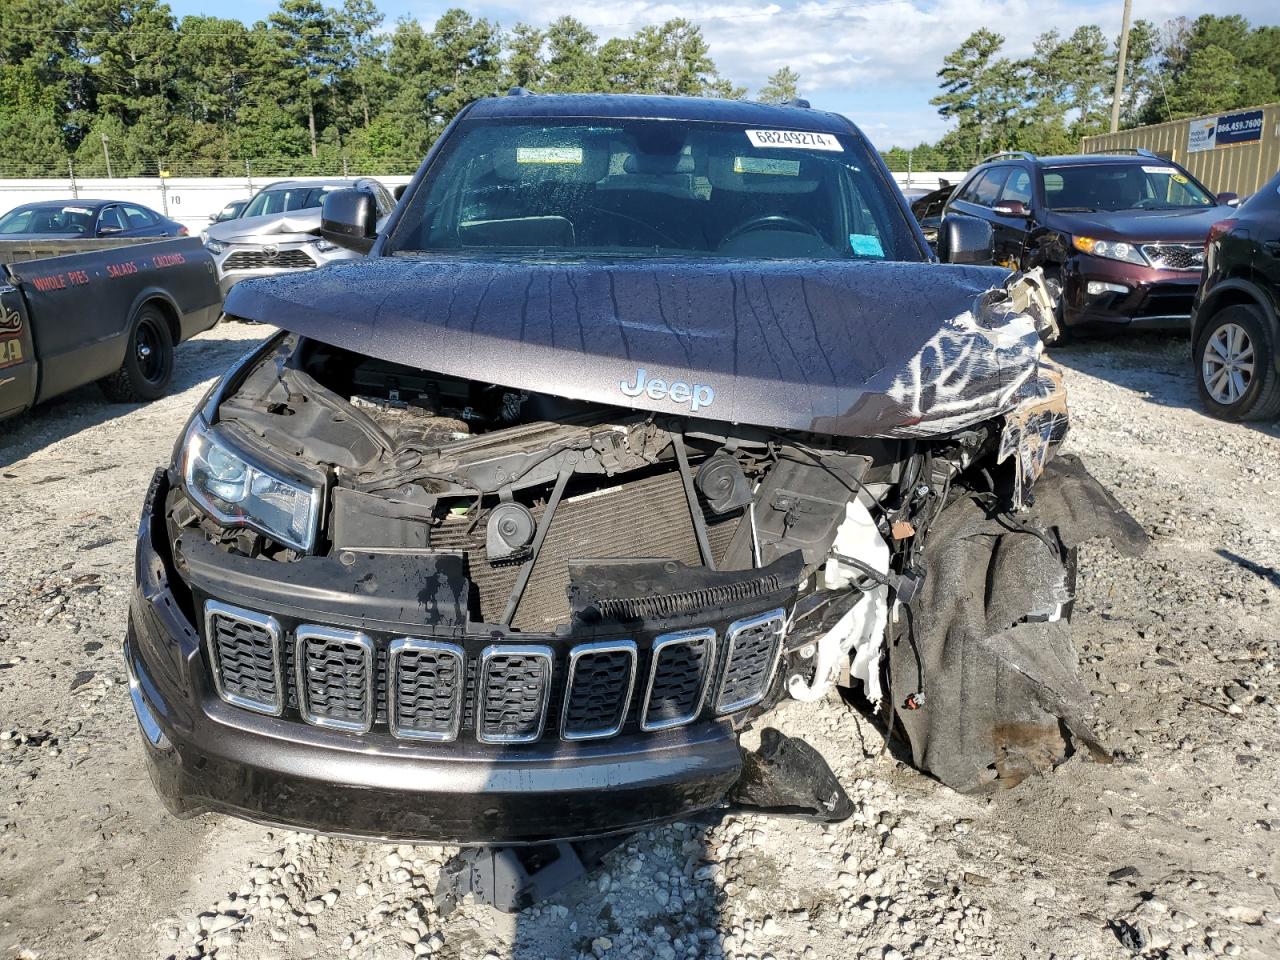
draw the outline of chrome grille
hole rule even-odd
[[[210,600],[205,607],[206,640],[215,690],[224,701],[243,708],[271,715],[279,715],[284,710],[284,687],[281,665],[281,628],[273,617]]]
[[[735,621],[726,632],[727,651],[715,704],[717,713],[722,714],[740,710],[759,702],[764,697],[776,663],[785,624],[785,610],[776,610]]]
[[[361,732],[370,730],[373,720],[375,668],[372,640],[363,633],[308,625],[298,628],[296,660],[299,710],[307,722],[320,726]]]
[[[461,724],[465,673],[465,655],[460,647],[412,638],[394,640],[389,648],[389,723],[393,734],[404,738],[443,741],[455,740]]]
[[[553,652],[549,647],[522,645],[495,646],[486,647],[481,656],[480,700],[477,722],[477,738],[483,742],[496,743],[520,743],[536,741],[542,735],[551,683]]]
[[[222,267],[223,271],[250,269],[276,268],[307,269],[315,267],[316,262],[301,249],[279,251],[272,256],[261,250],[234,252],[228,256]]]
[[[1154,268],[1182,271],[1200,271],[1204,263],[1204,248],[1202,244],[1158,243],[1141,246],[1143,253]]]
[[[616,735],[625,722],[630,702],[637,658],[636,646],[632,641],[606,642],[579,645],[571,653],[561,724],[561,735],[568,740],[603,738]]]
[[[664,634],[655,639],[651,656],[649,676],[641,716],[641,728],[652,731],[682,725],[695,719],[701,711],[714,657],[715,632],[709,628]]]

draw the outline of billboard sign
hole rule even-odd
[[[1263,110],[1252,110],[1233,114],[1189,121],[1187,150],[1191,153],[1212,150],[1218,147],[1261,141],[1263,126]]]
[[[1217,118],[1206,119],[1189,121],[1187,151],[1191,153],[1215,149]]]
[[[1262,135],[1263,125],[1263,111],[1259,109],[1217,117],[1215,146],[1220,146],[1259,141]]]

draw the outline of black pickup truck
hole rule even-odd
[[[91,241],[36,245],[24,242],[0,243],[0,420],[74,388],[97,380],[109,399],[121,401],[151,400],[161,396],[172,376],[175,345],[216,324],[221,310],[221,296],[212,260],[197,238],[145,242]]]

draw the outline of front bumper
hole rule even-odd
[[[1078,255],[1069,259],[1062,270],[1064,325],[1075,328],[1117,328],[1186,330],[1200,277],[1199,272],[1156,269],[1098,257]],[[1089,281],[1123,285],[1128,292],[1105,292],[1091,296],[1087,289]]]
[[[704,721],[679,729],[579,743],[550,740],[514,748],[498,744],[406,742],[378,730],[359,736],[241,710],[222,702],[211,685],[198,634],[180,600],[185,587],[177,580],[164,545],[163,504],[168,481],[159,471],[150,489],[139,532],[136,581],[124,650],[153,784],[169,809],[182,817],[215,810],[255,821],[339,835],[468,844],[517,844],[592,837],[634,830],[694,813],[717,804],[740,775],[741,757],[735,733],[728,721]]]

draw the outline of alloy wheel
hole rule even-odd
[[[1202,378],[1208,392],[1214,401],[1225,406],[1237,403],[1247,390],[1253,378],[1255,361],[1254,346],[1246,330],[1238,324],[1226,323],[1214,331],[1206,344],[1202,359]]]

